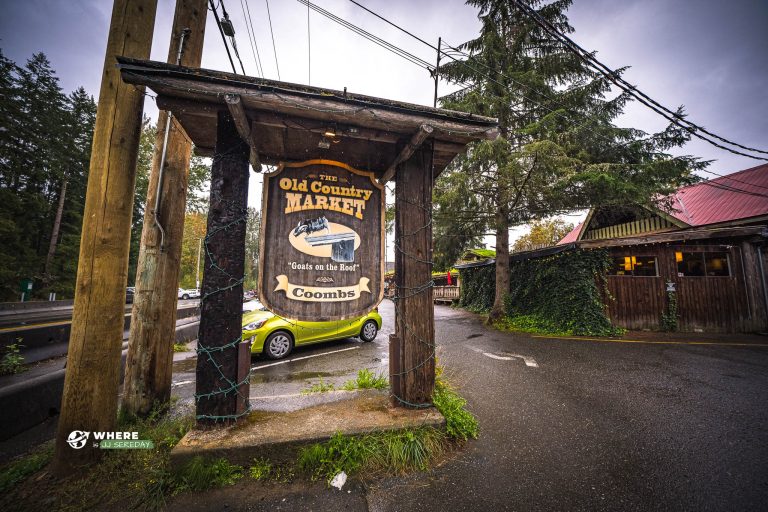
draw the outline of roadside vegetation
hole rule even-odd
[[[58,510],[88,510],[97,508],[154,510],[163,508],[168,500],[181,493],[230,486],[249,478],[255,481],[288,482],[298,478],[330,481],[340,472],[363,477],[381,474],[399,474],[416,470],[426,470],[443,457],[459,448],[469,439],[477,438],[479,430],[477,420],[466,408],[466,401],[441,378],[442,369],[438,365],[433,403],[446,419],[446,428],[419,427],[400,431],[373,433],[361,436],[348,436],[338,433],[329,440],[302,448],[295,462],[276,464],[267,459],[255,459],[248,468],[233,464],[222,458],[216,459],[193,458],[175,472],[170,465],[170,451],[194,424],[193,416],[167,414],[167,409],[159,408],[153,411],[148,418],[139,420],[120,418],[119,430],[138,431],[141,439],[152,440],[156,448],[149,450],[106,450],[100,462],[92,466],[84,474],[57,480],[46,469],[53,456],[53,443],[47,443],[27,455],[0,468],[0,509],[9,511],[48,508]],[[366,369],[359,371],[356,379],[346,382],[342,388],[366,389],[387,387],[386,378]]]
[[[173,351],[176,352],[185,352],[189,351],[188,344],[186,343],[174,343],[173,346]]]
[[[318,382],[303,390],[302,394],[320,393],[340,390],[347,391],[353,391],[359,389],[388,389],[389,385],[387,377],[382,374],[374,374],[370,369],[363,369],[358,371],[357,377],[345,382],[338,388],[332,383],[327,383],[321,378]]]
[[[2,357],[0,360],[0,375],[9,375],[23,372],[26,368],[24,366],[24,358],[20,351],[23,346],[18,339],[17,343],[12,343],[6,346],[3,351]]]

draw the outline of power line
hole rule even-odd
[[[259,76],[263,78],[264,76],[260,61],[260,57],[258,54],[258,47],[255,40],[255,34],[249,8],[246,0],[244,6],[244,0],[240,0],[241,7],[247,31],[256,69]],[[248,8],[246,16],[246,7]]]
[[[276,52],[276,47],[275,43],[274,34],[269,6],[269,0],[265,0],[267,9],[269,24],[271,36],[276,67],[278,78],[278,80],[281,80],[278,60]]]
[[[389,51],[428,71],[432,74],[434,71],[434,65],[419,57],[353,24],[314,4],[308,0],[297,0],[302,4],[307,6],[318,13],[350,30]],[[475,87],[472,85],[454,80],[448,80],[468,88]]]
[[[394,23],[375,12],[362,5],[354,0],[349,0],[354,4],[375,16],[390,25],[435,50],[440,51],[439,49],[427,41],[407,30]],[[521,83],[499,71],[499,75],[522,87],[524,87],[542,96],[552,102],[564,108],[573,114],[574,112],[569,109],[559,102],[553,99],[544,93],[536,90],[526,84]],[[466,65],[465,61],[460,61],[448,52],[445,51],[442,53],[455,62],[463,63],[471,70],[488,80],[503,86],[502,84],[486,74],[480,72],[476,69],[470,66]],[[736,179],[705,169],[701,169],[702,171],[716,176],[723,177],[748,185],[768,189],[768,187],[765,187]],[[762,158],[744,154],[722,146],[703,137],[704,140],[718,147],[730,152],[750,157],[755,159],[766,160]],[[521,95],[524,99],[541,107],[553,114],[563,117],[561,113],[554,111],[538,102],[532,100],[524,95]],[[703,138],[690,128],[682,126],[673,119],[668,118],[672,123],[686,131],[700,138]],[[472,60],[472,56],[442,41],[445,45],[456,53],[464,56]],[[733,187],[732,188],[734,192],[741,192],[750,195],[754,195],[754,193]],[[604,73],[599,73],[613,82],[612,77],[619,74],[612,70],[612,74],[608,76]],[[474,61],[483,66],[487,69],[492,70],[488,65],[475,59]],[[615,141],[604,136],[605,139],[615,144]],[[513,0],[515,4],[520,5],[519,0]],[[676,118],[680,119],[679,115],[675,113]],[[552,36],[551,32],[542,26]],[[551,28],[560,34],[554,27]],[[541,16],[533,11],[536,16]],[[587,116],[588,119],[595,116]],[[631,91],[625,91],[629,93]]]
[[[713,134],[694,123],[682,119],[679,114],[666,108],[618,76],[618,73],[596,59],[592,53],[586,51],[561,32],[538,13],[520,0],[512,0],[513,3],[546,32],[557,39],[589,66],[604,76],[618,87],[631,95],[641,103],[666,119],[687,131],[692,135],[714,146],[738,155],[754,159],[768,161],[768,159],[748,154],[722,145],[698,133],[701,132],[732,145],[755,152],[768,154],[768,152],[754,148],[750,148]]]
[[[311,48],[310,25],[310,8],[307,4],[307,25],[308,47],[308,85],[311,85]]]

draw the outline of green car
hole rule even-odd
[[[296,345],[303,345],[351,337],[357,337],[366,342],[373,341],[382,325],[382,319],[376,309],[363,316],[348,320],[317,322],[291,321],[278,316],[267,310],[259,301],[253,300],[244,304],[242,322],[242,340],[251,339],[251,354],[262,354],[271,359],[281,359],[289,355]]]

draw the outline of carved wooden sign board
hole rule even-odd
[[[338,162],[327,160],[311,160],[306,162],[281,164],[276,172],[264,176],[259,269],[259,296],[262,303],[272,312],[287,319],[309,321],[344,320],[365,314],[378,305],[383,296],[384,244],[384,199],[383,186],[376,182],[373,173],[360,171]]]

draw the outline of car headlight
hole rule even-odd
[[[263,319],[256,321],[248,324],[244,326],[243,330],[250,331],[258,329],[264,325],[266,323],[267,319]]]

